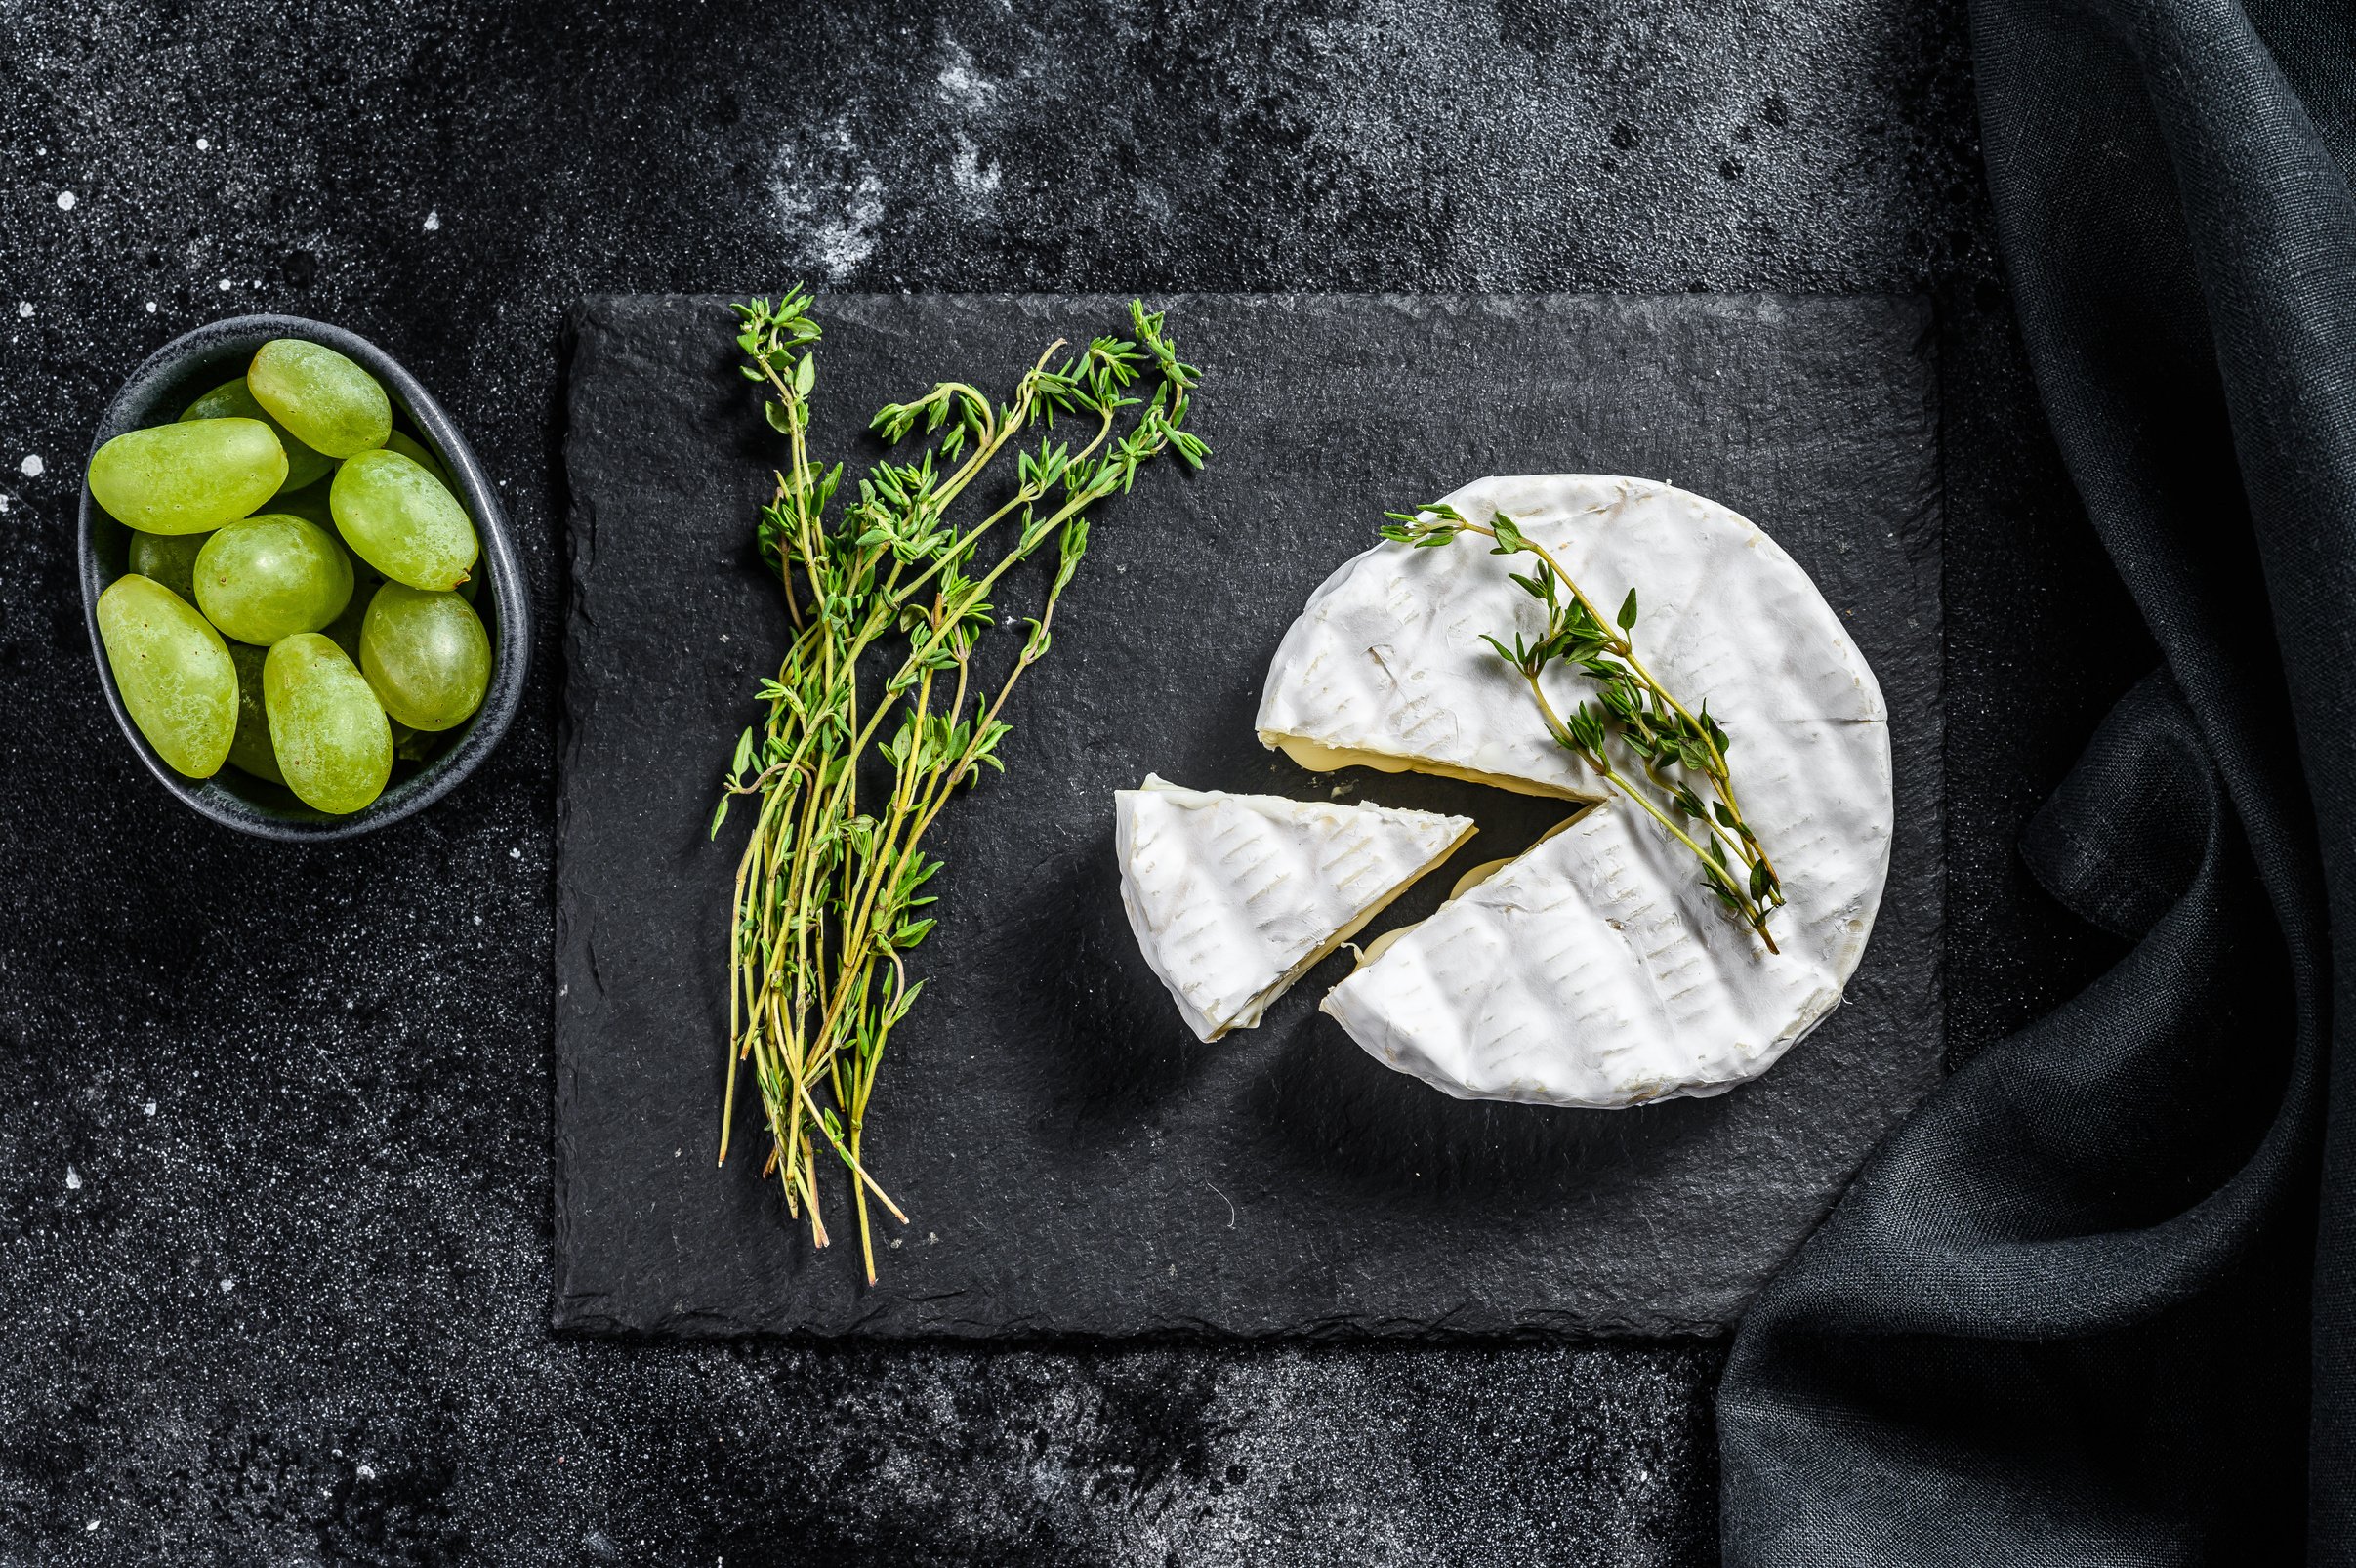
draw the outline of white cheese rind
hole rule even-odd
[[[1690,853],[1624,800],[1601,805],[1405,934],[1336,988],[1323,1005],[1372,1055],[1456,1095],[1610,1108],[1676,1095],[1710,1095],[1763,1071],[1835,1006],[1869,938],[1886,874],[1893,818],[1886,713],[1872,672],[1807,575],[1753,524],[1719,505],[1665,485],[1606,475],[1485,478],[1447,499],[1477,522],[1504,510],[1610,613],[1633,585],[1639,593],[1636,655],[1689,706],[1706,700],[1734,736],[1729,758],[1739,801],[1781,874],[1789,903],[1771,923],[1783,954],[1771,957],[1702,887]],[[1480,641],[1481,632],[1538,634],[1544,614],[1505,574],[1527,566],[1490,555],[1483,539],[1430,550],[1384,544],[1347,562],[1318,590],[1280,646],[1260,710],[1263,742],[1296,735],[1325,746],[1504,771],[1563,791],[1596,792],[1597,781],[1545,734],[1525,686]],[[1550,698],[1564,712],[1591,693],[1591,681],[1558,668],[1546,678]]]
[[[1123,904],[1143,954],[1199,1038],[1212,1041],[1232,1028],[1256,1026],[1265,1009],[1307,969],[1474,832],[1471,819],[1363,804],[1349,805],[1183,789],[1149,776],[1139,790],[1116,792],[1116,842]]]

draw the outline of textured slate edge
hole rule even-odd
[[[577,413],[583,383],[579,356],[594,338],[581,331],[596,303],[583,299],[565,310],[560,329],[556,472],[561,488],[552,509],[565,523],[559,531],[564,634],[557,669],[557,769],[559,782],[574,771],[582,742],[581,708],[592,701],[596,683],[586,676],[575,627],[586,615],[583,585],[595,553],[595,504],[572,483],[573,452],[580,426]],[[557,976],[550,990],[552,1220],[551,1324],[553,1328],[598,1327],[600,1315],[584,1309],[584,1303],[600,1299],[600,1293],[576,1291],[571,1280],[577,1254],[568,1244],[577,1210],[568,1200],[575,1150],[567,1135],[577,1097],[577,1074],[564,1049],[561,1023],[567,972],[595,972],[572,900],[567,896],[561,868],[573,804],[561,784],[556,792],[552,887],[555,929],[551,961]]]

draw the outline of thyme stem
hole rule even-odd
[[[1140,466],[1168,452],[1196,467],[1209,451],[1185,427],[1196,371],[1179,359],[1159,315],[1133,304],[1129,337],[1096,337],[1082,351],[1051,343],[1000,405],[970,383],[952,380],[876,413],[872,427],[895,447],[917,436],[918,454],[876,463],[830,516],[845,471],[813,462],[807,439],[821,333],[800,290],[737,307],[745,376],[762,387],[765,417],[786,438],[788,462],[756,529],[763,558],[779,576],[794,630],[776,674],[760,686],[761,722],[741,735],[712,820],[715,836],[738,796],[759,802],[731,897],[729,1059],[719,1157],[729,1150],[739,1062],[751,1062],[772,1146],[763,1175],[777,1176],[791,1216],[806,1205],[813,1245],[827,1246],[816,1175],[822,1149],[847,1169],[868,1281],[877,1279],[869,1196],[903,1224],[908,1218],[869,1172],[863,1135],[889,1039],[923,991],[905,960],[936,925],[927,885],[941,869],[922,842],[957,791],[1002,763],[1007,695],[1049,647],[1055,611],[1087,550],[1090,508],[1130,488]],[[995,697],[976,689],[975,656],[1000,618],[992,600],[1021,563],[1053,558],[1043,604]],[[950,513],[1012,448],[1017,468],[1012,495],[964,523]],[[1093,422],[1083,444],[1025,437],[1061,414]],[[862,808],[863,776],[889,777]],[[1005,545],[979,565],[984,544]]]
[[[1616,615],[1608,619],[1547,547],[1527,537],[1510,517],[1499,512],[1486,523],[1474,521],[1447,503],[1434,503],[1415,513],[1387,513],[1383,538],[1415,548],[1445,547],[1467,533],[1491,540],[1493,556],[1531,556],[1537,570],[1511,579],[1545,608],[1548,627],[1534,644],[1517,632],[1510,647],[1494,636],[1485,639],[1496,653],[1522,676],[1553,739],[1644,811],[1699,859],[1704,886],[1774,954],[1780,951],[1769,929],[1769,916],[1786,902],[1778,871],[1743,816],[1726,757],[1732,739],[1705,704],[1698,714],[1684,705],[1635,655],[1633,641],[1639,602],[1633,587]],[[1597,681],[1596,699],[1564,716],[1556,710],[1540,681],[1549,665],[1566,663]],[[1615,739],[1637,759],[1650,789],[1639,787],[1611,762],[1607,747]],[[1671,768],[1700,776],[1713,799],[1708,802]],[[1699,824],[1699,840],[1682,822]]]

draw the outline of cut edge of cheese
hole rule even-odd
[[[1473,865],[1461,874],[1442,905],[1443,909],[1466,896],[1479,887],[1534,851],[1538,846],[1566,829],[1580,818],[1576,812],[1550,828],[1520,854],[1499,857]],[[1398,927],[1381,934],[1357,953],[1356,969],[1362,969],[1375,962],[1421,924],[1417,922]]]
[[[1431,861],[1387,890],[1254,1000],[1249,1017],[1226,1027],[1256,1027],[1266,1007],[1271,1005],[1315,966],[1346,944],[1380,914],[1478,830],[1469,828]],[[1377,937],[1375,945],[1381,945],[1392,932]]]
[[[1122,903],[1141,952],[1198,1038],[1216,1042],[1233,1029],[1256,1027],[1269,1006],[1478,832],[1473,819],[1361,803],[1346,805],[1187,789],[1148,773],[1138,790],[1115,792]],[[1373,891],[1333,881],[1333,866],[1306,867],[1325,881],[1293,890],[1302,896],[1256,911],[1251,906],[1280,894],[1279,880],[1247,892],[1241,879],[1261,869],[1264,860],[1235,867],[1213,863],[1213,854],[1231,862],[1247,846],[1219,849],[1219,835],[1289,831],[1299,835],[1302,854],[1313,847],[1381,859]],[[1164,828],[1186,836],[1171,851],[1191,862],[1172,878],[1149,879],[1139,864],[1156,836],[1141,835],[1140,824],[1157,800],[1186,812],[1183,818],[1165,813]],[[1207,963],[1259,967],[1238,985],[1193,971]],[[1218,814],[1221,823],[1192,821]]]
[[[1509,865],[1515,857],[1507,856],[1476,864],[1465,872],[1453,887],[1449,896],[1450,900],[1460,898]]]
[[[1413,772],[1454,779],[1521,795],[1590,804],[1605,799],[1603,792],[1585,793],[1571,788],[1520,776],[1487,772],[1425,757],[1337,747],[1302,736],[1262,729],[1258,734],[1263,747],[1280,751],[1307,772],[1328,773],[1356,766],[1392,774]]]

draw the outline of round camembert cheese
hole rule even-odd
[[[1729,769],[1744,815],[1776,865],[1789,903],[1769,923],[1782,952],[1774,956],[1703,887],[1693,855],[1550,738],[1523,681],[1481,639],[1543,633],[1545,610],[1508,578],[1531,562],[1495,556],[1477,535],[1436,549],[1383,543],[1345,563],[1314,593],[1273,659],[1257,723],[1262,740],[1317,770],[1349,764],[1438,772],[1591,805],[1575,820],[1400,934],[1332,992],[1322,1005],[1375,1057],[1457,1096],[1612,1108],[1672,1096],[1714,1094],[1763,1071],[1834,1008],[1868,942],[1886,876],[1893,819],[1886,710],[1873,673],[1807,575],[1761,530],[1721,505],[1664,484],[1596,475],[1482,478],[1446,499],[1474,522],[1505,513],[1608,612],[1636,589],[1635,656],[1688,708],[1707,706],[1730,734]],[[1542,678],[1550,702],[1565,715],[1592,694],[1592,681],[1557,663]]]
[[[1144,956],[1199,1038],[1214,1041],[1230,1029],[1256,1026],[1267,1005],[1476,831],[1471,819],[1420,811],[1184,789],[1149,775],[1140,789],[1116,791],[1116,841],[1123,904]]]

